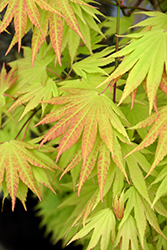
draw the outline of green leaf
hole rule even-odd
[[[146,79],[146,86],[149,103],[149,114],[151,112],[158,88],[160,84],[164,68],[166,65],[167,58],[165,53],[163,52],[167,50],[166,44],[167,34],[163,29],[160,29],[151,31],[132,34],[133,39],[131,43],[121,50],[115,53],[110,56],[115,58],[125,56],[122,62],[114,72],[103,82],[98,86],[101,86],[106,83],[114,80],[120,77],[128,71],[130,71],[127,79],[123,94],[119,102],[120,105],[126,97],[131,93]]]
[[[119,248],[122,250],[129,250],[130,244],[132,250],[138,250],[139,248],[137,236],[138,235],[136,225],[134,220],[132,216],[130,214],[129,216],[125,222],[119,226],[115,242],[114,243],[113,247],[116,247],[120,242],[121,247]]]
[[[101,241],[100,246],[102,250],[106,250],[108,246],[110,239],[113,241],[115,237],[115,227],[116,221],[115,223],[115,218],[111,209],[107,208],[105,209],[103,209],[97,213],[90,217],[86,220],[86,224],[84,228],[79,231],[70,241],[68,244],[75,240],[83,237],[88,234],[92,229],[93,231],[93,235],[92,233],[91,239],[87,248],[85,249],[89,250],[96,246],[100,238],[101,238]]]
[[[21,95],[14,103],[10,108],[8,111],[18,106],[18,105],[22,105],[24,103],[28,102],[19,120],[20,120],[31,110],[32,110],[37,107],[40,102],[46,100],[50,99],[50,98],[58,96],[58,90],[55,82],[50,78],[48,78],[44,86],[41,82],[35,81],[36,82],[31,81],[23,90],[20,90],[20,93]],[[43,115],[47,105],[47,104],[42,103],[42,113]],[[19,96],[19,90],[18,93],[17,93]]]

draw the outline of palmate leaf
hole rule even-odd
[[[58,11],[51,6],[46,0],[4,0],[6,1],[1,1],[0,6],[0,11],[2,11],[7,5],[7,10],[0,26],[0,33],[3,32],[10,23],[11,22],[13,17],[14,17],[15,30],[16,32],[18,44],[19,44],[18,49],[20,52],[21,43],[21,39],[24,33],[25,33],[25,29],[27,21],[27,14],[32,23],[39,29],[43,36],[43,41],[45,38],[45,34],[44,36],[43,31],[40,24],[40,16],[39,11],[36,5],[37,4],[40,8],[45,10],[50,11],[56,14],[61,15]]]
[[[43,84],[42,86],[41,82],[35,81],[37,82],[30,82],[30,84],[21,91],[21,95],[14,103],[9,109],[8,111],[18,106],[18,105],[22,105],[24,103],[28,102],[19,120],[20,120],[31,110],[35,108],[39,105],[41,101],[50,99],[50,98],[58,96],[58,90],[56,85],[54,81],[50,78],[48,78],[44,86]],[[46,103],[42,103],[42,112],[43,114],[47,105]],[[18,93],[17,93],[18,95],[20,94]]]
[[[154,113],[147,118],[143,121],[139,122],[138,124],[131,128],[132,129],[137,129],[149,126],[153,123],[154,123],[149,132],[141,143],[129,153],[125,156],[127,157],[133,153],[151,145],[157,138],[159,136],[158,144],[156,149],[154,161],[152,164],[152,165],[146,176],[146,177],[151,174],[151,173],[158,164],[161,160],[162,161],[166,154],[167,144],[167,106],[164,106],[158,110],[159,113],[158,117],[156,113]]]
[[[130,249],[135,250],[139,250],[139,246],[137,236],[137,230],[136,225],[134,219],[130,214],[129,216],[125,222],[119,226],[119,228],[117,234],[116,239],[114,243],[114,247],[115,247],[119,244],[121,245],[120,249],[123,250],[128,250]],[[130,247],[131,245],[131,249]]]
[[[165,235],[164,235],[159,226],[159,224],[155,214],[151,207],[141,196],[135,188],[136,187],[131,187],[125,194],[125,201],[128,200],[124,211],[124,216],[121,221],[119,227],[120,229],[123,228],[123,225],[126,225],[126,222],[131,214],[133,208],[134,210],[134,216],[138,232],[138,234],[136,231],[136,235],[139,235],[139,239],[143,248],[145,235],[146,225],[147,220],[149,223],[156,231],[158,233],[166,239]],[[128,243],[126,239],[126,232],[124,232],[123,236],[124,238],[128,245]],[[133,240],[133,244],[135,245],[136,239],[131,239],[131,244]],[[123,241],[122,243],[122,247],[124,247]],[[130,232],[128,232],[128,235],[130,235]],[[127,227],[125,226],[124,230]],[[118,241],[117,239],[117,243],[118,245]],[[139,247],[135,248],[138,249],[138,248]],[[119,232],[118,235],[120,234]],[[124,249],[126,248],[121,248]]]
[[[95,247],[97,244],[100,238],[101,238],[100,243],[100,249],[103,250],[107,250],[110,240],[112,240],[113,241],[115,237],[115,227],[116,223],[114,215],[111,209],[107,208],[105,209],[103,209],[87,219],[85,227],[78,232],[70,241],[68,244],[69,244],[73,241],[83,237],[89,233],[93,230],[93,235],[92,233],[91,239],[87,248],[85,249],[88,250],[89,250]]]
[[[128,181],[128,178],[124,168],[120,146],[117,140],[117,135],[115,135],[115,130],[123,136],[128,143],[129,139],[124,127],[118,117],[120,117],[126,121],[126,119],[121,112],[109,98],[105,94],[99,95],[95,90],[73,89],[64,89],[71,94],[70,95],[53,98],[45,102],[58,105],[64,105],[46,116],[38,123],[35,125],[45,124],[58,121],[46,134],[40,145],[41,146],[46,142],[62,135],[63,136],[59,143],[58,151],[56,161],[57,162],[62,153],[73,146],[79,139],[82,134],[82,140],[81,151],[78,151],[65,171],[69,171],[74,167],[82,160],[83,160],[81,171],[78,191],[80,194],[80,190],[95,165],[98,152],[100,152],[98,165],[99,177],[99,184],[101,187],[101,193],[104,186],[107,170],[110,163],[110,158],[109,154],[111,154],[114,162],[123,173]],[[99,144],[101,140],[103,141],[102,145]],[[103,148],[105,152],[101,152]]]
[[[19,187],[19,179],[39,197],[40,201],[42,196],[40,187],[38,183],[40,183],[44,185],[50,189],[55,193],[44,170],[45,169],[53,171],[53,170],[59,168],[53,163],[48,165],[43,161],[36,156],[31,150],[35,147],[28,143],[22,141],[13,140],[5,142],[0,145],[0,186],[5,178],[6,182],[6,186],[12,200],[12,210],[14,210],[16,197],[20,198],[25,207],[25,193],[18,189]]]
[[[62,44],[64,29],[66,25],[71,29],[74,31],[74,37],[78,42],[76,48],[77,50],[79,46],[80,37],[87,46],[91,53],[91,47],[89,35],[91,29],[95,30],[102,35],[102,33],[100,29],[94,20],[94,18],[99,21],[95,14],[100,14],[100,12],[94,7],[90,5],[83,1],[76,1],[64,0],[60,1],[48,0],[6,0],[0,2],[0,12],[7,6],[7,10],[0,26],[0,33],[4,31],[5,29],[10,23],[14,16],[15,35],[6,53],[7,55],[16,42],[18,42],[18,51],[20,51],[21,45],[21,40],[26,33],[34,26],[32,41],[32,59],[31,66],[33,66],[36,55],[38,51],[44,42],[49,29],[50,31],[50,37],[52,46],[56,54],[58,62],[61,66],[61,52],[63,51]],[[73,48],[73,44],[69,43],[72,41],[66,37],[69,45],[69,51],[71,55]],[[83,27],[82,22],[88,30],[82,34],[81,30]],[[78,16],[79,22],[76,17],[78,10],[82,14]],[[86,17],[82,18],[83,15],[87,15],[89,12],[89,19]],[[71,62],[73,61],[75,54],[71,56]],[[90,20],[92,22],[89,24]],[[65,19],[66,24],[64,22]],[[72,31],[69,32],[73,33]]]
[[[142,83],[145,78],[146,80],[146,86],[149,103],[149,112],[151,112],[158,88],[160,84],[164,68],[164,66],[167,71],[167,57],[164,53],[167,49],[166,41],[167,37],[166,28],[167,30],[167,25],[165,25],[160,28],[150,30],[128,35],[126,36],[133,38],[130,44],[121,50],[115,53],[110,56],[115,58],[125,56],[122,62],[116,70],[102,83],[98,86],[101,86],[107,82],[113,81],[113,80],[118,78],[124,74],[128,71],[129,72],[125,87],[123,94],[119,102],[120,105],[126,97],[131,93]],[[162,14],[163,17],[166,21],[166,15]],[[152,18],[150,18],[150,22]]]
[[[28,83],[36,81],[38,82],[40,81],[43,86],[46,82],[48,77],[46,68],[48,64],[54,60],[54,50],[50,50],[45,56],[45,52],[47,48],[47,44],[43,44],[37,56],[33,67],[31,67],[31,49],[27,47],[24,47],[24,58],[11,62],[8,64],[13,68],[14,66],[17,70],[18,78],[14,88],[12,90],[12,94],[19,92],[23,90],[23,86],[27,84]]]

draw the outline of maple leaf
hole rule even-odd
[[[158,164],[164,158],[167,153],[166,154],[167,140],[167,127],[166,129],[167,123],[167,106],[165,106],[158,110],[159,116],[158,114],[158,117],[156,113],[154,113],[147,118],[143,121],[140,122],[136,125],[129,129],[137,129],[149,126],[153,123],[154,123],[149,132],[141,143],[134,149],[129,153],[125,156],[127,157],[133,153],[151,145],[157,138],[159,136],[158,144],[156,149],[154,161],[149,171],[146,176],[146,177],[151,174],[151,173]]]
[[[11,62],[9,64],[13,69],[13,67],[17,68],[17,70],[18,78],[14,88],[13,87],[12,93],[15,93],[19,91],[23,90],[23,86],[25,87],[27,83],[34,82],[34,81],[41,82],[41,84],[45,84],[47,80],[48,77],[46,68],[48,64],[54,60],[54,50],[50,50],[45,56],[45,52],[47,47],[46,43],[45,45],[44,43],[36,57],[36,59],[32,68],[31,65],[31,48],[25,47],[24,48],[24,58]]]
[[[109,246],[110,239],[113,241],[115,237],[115,227],[116,223],[114,215],[111,209],[109,208],[105,208],[107,209],[103,209],[87,219],[85,227],[78,232],[70,241],[68,244],[75,240],[83,237],[88,234],[91,230],[94,230],[90,241],[88,246],[85,250],[89,250],[95,247],[97,244],[100,238],[101,238],[101,244],[100,242],[101,249],[106,250],[107,250],[108,244]]]
[[[136,223],[137,229],[139,233],[136,232],[136,235],[140,234],[139,235],[142,247],[143,247],[144,243],[144,238],[146,227],[146,222],[148,221],[151,226],[161,235],[166,239],[165,235],[164,235],[159,226],[158,221],[155,214],[151,208],[151,205],[150,205],[143,199],[135,188],[136,187],[130,187],[126,193],[125,194],[125,201],[128,200],[124,211],[124,215],[118,227],[122,230],[121,231],[126,228],[127,232],[126,224],[126,220],[127,221],[131,213],[132,209],[134,209],[134,216]],[[122,237],[124,237],[125,239],[124,240],[126,241],[126,237],[129,239],[132,237],[130,232],[129,230],[128,234],[130,238],[127,237],[125,231],[123,235],[123,231],[122,233]],[[120,236],[118,236],[121,232],[117,234],[118,239],[116,241],[118,245],[120,237]],[[135,244],[136,239],[132,238],[131,243]],[[122,241],[122,246],[125,247],[124,243]],[[128,244],[128,243],[129,242],[125,243]]]
[[[151,30],[145,31],[124,36],[127,37],[134,38],[129,45],[119,51],[115,53],[110,56],[115,58],[125,56],[121,63],[115,71],[103,82],[98,86],[101,86],[107,82],[111,82],[120,77],[124,74],[129,71],[128,77],[126,83],[122,96],[119,102],[120,105],[126,97],[131,93],[146,79],[146,86],[149,103],[149,113],[151,113],[155,99],[158,88],[161,82],[163,71],[166,66],[166,59],[167,61],[166,53],[164,56],[164,50],[166,51],[167,47],[166,43],[167,35],[166,29],[166,25]],[[166,15],[162,13],[162,19],[166,20]],[[150,20],[148,25],[149,27]]]
[[[46,0],[4,0],[6,1],[1,1],[0,6],[0,11],[2,11],[7,5],[7,9],[1,24],[0,29],[0,33],[3,32],[10,23],[11,22],[13,17],[14,17],[14,21],[15,29],[16,34],[18,43],[18,49],[20,52],[21,43],[21,39],[24,34],[25,34],[25,30],[27,22],[27,14],[32,23],[38,28],[43,36],[43,40],[45,40],[45,36],[41,27],[40,22],[40,15],[37,7],[36,2],[40,8],[45,10],[50,11],[56,14],[61,15],[58,11],[51,6]]]
[[[126,119],[121,112],[109,98],[105,94],[99,95],[97,91],[80,89],[71,89],[64,89],[71,94],[70,95],[57,97],[47,101],[46,102],[59,105],[66,104],[53,112],[49,114],[36,124],[36,126],[52,122],[57,122],[45,135],[40,145],[41,146],[46,142],[62,135],[63,136],[59,143],[58,151],[56,161],[57,162],[62,153],[71,148],[78,140],[82,133],[82,141],[81,150],[77,152],[65,171],[67,171],[76,166],[82,159],[83,161],[80,177],[78,192],[79,193],[84,182],[88,177],[95,165],[98,152],[100,152],[98,165],[99,177],[99,183],[101,194],[103,189],[107,171],[110,163],[110,154],[116,164],[123,173],[127,180],[128,180],[122,159],[121,149],[117,139],[117,135],[115,135],[115,130],[128,141],[129,139],[124,127],[118,117],[118,116],[126,121]],[[100,136],[102,141],[103,141],[101,145],[99,143],[100,141]],[[100,135],[98,137],[98,130]]]
[[[7,113],[6,102],[5,93],[16,81],[18,77],[19,76],[14,77],[15,71],[14,67],[7,75],[7,73],[5,68],[5,64],[3,64],[3,66],[1,70],[0,77],[0,127],[1,125],[1,121],[2,117],[1,119],[2,112],[6,114],[7,116],[12,117],[10,116],[12,115]]]
[[[160,182],[157,188],[156,187],[156,192],[154,193],[154,197],[153,197],[154,199],[152,204],[152,208],[153,207],[156,209],[157,202],[161,197],[165,195],[167,190],[166,187],[167,178],[166,177],[167,171],[167,167],[165,166],[166,162],[165,160],[161,162],[161,165],[164,165],[163,169],[160,172],[156,177],[154,181],[151,184],[151,186],[155,185],[156,183]]]
[[[24,205],[24,200],[19,194],[18,196],[19,179],[38,196],[41,201],[41,191],[40,187],[38,183],[40,183],[44,185],[50,189],[55,193],[44,170],[45,169],[53,171],[57,167],[53,163],[48,165],[43,161],[36,156],[31,150],[35,147],[28,143],[22,141],[12,140],[11,141],[5,142],[0,145],[0,186],[5,178],[6,180],[6,186],[12,200],[12,210],[14,210],[16,197],[20,198]],[[22,196],[25,198],[25,195]]]
[[[56,85],[54,81],[50,78],[48,78],[48,79],[45,84],[46,85],[42,85],[41,82],[32,82],[31,80],[30,84],[21,91],[21,95],[11,106],[8,111],[18,106],[19,105],[21,105],[26,102],[29,102],[26,106],[19,120],[20,120],[31,110],[37,107],[40,102],[44,100],[47,100],[53,97],[58,96],[58,90]],[[42,103],[42,112],[43,114],[47,105],[46,103]],[[20,94],[18,93],[17,93],[18,95]]]
[[[119,227],[115,241],[113,245],[114,245],[115,248],[119,243],[121,250],[128,250],[131,244],[131,249],[134,250],[138,250],[139,248],[137,236],[137,230],[136,225],[134,219],[130,214],[129,216],[124,223],[124,224],[119,225]]]

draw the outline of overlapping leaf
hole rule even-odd
[[[48,78],[44,86],[41,82],[31,82],[28,86],[24,88],[21,92],[22,95],[18,98],[10,108],[8,111],[24,103],[28,102],[20,118],[20,120],[31,110],[35,108],[39,105],[41,101],[50,99],[50,98],[58,96],[58,91],[57,87],[55,83],[52,79]],[[47,105],[46,103],[42,103],[42,112],[43,114]]]
[[[88,218],[86,222],[87,223],[85,227],[78,232],[70,241],[68,244],[75,240],[83,237],[89,233],[93,230],[93,233],[91,239],[87,248],[85,249],[89,250],[95,247],[97,244],[100,238],[101,238],[100,243],[101,248],[99,249],[106,250],[111,239],[113,241],[115,237],[115,227],[116,223],[114,215],[111,209],[107,208],[105,209],[103,209],[91,217]]]
[[[100,152],[97,165],[98,167],[99,183],[101,194],[103,189],[110,161],[110,154],[116,164],[123,173],[128,181],[128,178],[124,168],[122,157],[121,149],[117,139],[119,134],[123,137],[126,142],[128,142],[128,136],[123,125],[118,117],[120,117],[126,121],[125,117],[112,101],[104,94],[100,95],[95,90],[73,89],[64,89],[70,93],[69,95],[59,97],[46,101],[51,104],[63,105],[62,107],[44,117],[37,125],[50,123],[51,122],[57,122],[46,134],[40,145],[61,135],[64,135],[60,141],[56,161],[57,162],[62,153],[73,146],[79,139],[82,135],[82,141],[81,150],[78,151],[67,167],[64,173],[70,170],[78,164],[83,159],[78,190],[79,194],[82,186],[88,177],[95,165],[98,152]],[[114,133],[118,130],[118,135]],[[102,140],[102,144],[98,143]],[[100,136],[99,138],[98,132]]]
[[[14,78],[15,71],[14,69],[10,70],[11,71],[7,74],[4,63],[0,74],[0,127],[1,125],[1,116],[2,112],[4,113],[12,119],[11,114],[7,113],[6,102],[5,93],[16,81],[18,77],[19,76],[15,77]]]
[[[159,136],[158,144],[156,149],[154,161],[148,173],[147,172],[147,176],[150,175],[150,174],[158,164],[161,160],[162,161],[166,154],[167,144],[167,106],[162,107],[164,108],[159,109],[159,113],[158,117],[156,113],[154,113],[147,118],[143,121],[138,123],[138,124],[131,128],[132,129],[137,129],[149,126],[153,123],[154,123],[149,132],[141,143],[126,156],[126,157],[137,151],[138,151],[152,144],[157,138]]]
[[[61,65],[61,52],[65,47],[66,43],[62,44],[63,33],[65,35],[66,39],[65,39],[69,46],[69,50],[71,57],[72,62],[76,53],[72,54],[74,44],[77,51],[80,39],[87,45],[91,53],[90,32],[90,28],[95,30],[102,35],[102,33],[100,29],[94,20],[94,18],[99,21],[95,14],[100,14],[100,12],[90,5],[83,1],[76,1],[64,0],[60,1],[46,0],[7,0],[5,1],[1,1],[0,6],[0,12],[7,6],[7,10],[0,26],[0,33],[3,32],[10,23],[13,17],[14,17],[15,34],[9,47],[6,54],[9,52],[16,42],[18,42],[18,49],[20,52],[21,44],[21,40],[26,33],[34,26],[32,41],[32,66],[33,66],[36,54],[44,42],[48,32],[48,29],[50,29],[50,33],[51,43],[54,50],[56,54],[59,64]],[[70,31],[73,35],[72,37],[79,42],[76,43],[70,43],[72,42],[69,35],[69,40],[64,31],[65,23],[64,25],[63,18],[66,22],[67,26],[75,32]],[[83,29],[83,33],[82,35],[81,29]],[[78,21],[76,15],[78,15]]]
[[[131,93],[142,83],[145,78],[146,80],[146,86],[148,98],[150,106],[148,111],[151,112],[158,88],[160,84],[164,68],[164,66],[167,71],[167,54],[163,52],[167,50],[166,38],[167,40],[167,31],[166,33],[167,26],[165,21],[164,25],[155,29],[133,34],[126,36],[133,38],[130,44],[121,50],[115,53],[110,56],[115,58],[125,56],[122,62],[116,70],[101,84],[99,86],[118,78],[124,74],[129,71],[129,72],[125,87],[123,94],[119,102],[120,105],[126,97]],[[162,14],[163,18],[162,19],[166,20],[166,15]],[[152,18],[150,18],[149,23],[147,26],[149,26]],[[156,15],[156,13],[153,14]]]
[[[140,240],[142,247],[144,244],[144,239],[146,227],[146,222],[148,221],[153,228],[161,235],[166,239],[165,235],[164,235],[159,226],[158,221],[155,214],[151,208],[151,206],[142,198],[134,187],[132,187],[126,192],[125,197],[125,202],[127,198],[128,200],[124,213],[124,216],[119,226],[119,228],[123,228],[123,225],[127,223],[126,222],[128,219],[131,213],[132,209],[134,209],[134,217],[136,222],[138,233],[136,231],[136,235],[139,234]],[[135,241],[133,238],[133,243],[134,245]],[[122,236],[125,237],[125,236],[126,235]],[[130,233],[129,231],[128,234]]]
[[[9,25],[12,20],[13,16],[14,18],[15,28],[18,44],[19,42],[19,50],[20,52],[21,43],[21,39],[24,34],[25,34],[25,30],[27,21],[27,14],[32,23],[39,29],[43,36],[43,40],[45,37],[42,30],[40,22],[40,14],[36,4],[37,3],[40,8],[54,13],[60,15],[62,15],[45,0],[8,0],[6,1],[1,1],[0,6],[0,11],[2,11],[7,5],[7,10],[4,17],[0,27],[0,32],[4,31],[8,25]]]
[[[18,189],[19,187],[19,179],[29,188],[37,195],[40,200],[41,198],[41,191],[40,187],[38,183],[40,183],[44,185],[50,189],[54,192],[53,188],[51,186],[48,178],[44,169],[53,171],[57,166],[53,163],[48,165],[43,161],[36,156],[31,150],[35,147],[30,144],[26,143],[22,141],[11,140],[0,145],[0,186],[5,178],[6,182],[6,186],[12,200],[12,210],[14,210],[16,197],[19,197],[25,206],[25,197],[24,192]]]
[[[9,64],[13,69],[13,67],[17,68],[18,79],[12,91],[12,94],[18,92],[22,91],[26,84],[32,82],[37,81],[44,85],[45,84],[48,77],[46,68],[48,64],[54,60],[54,53],[53,49],[52,51],[50,50],[45,56],[45,52],[47,48],[47,44],[43,44],[43,45],[37,56],[33,67],[31,67],[31,49],[27,47],[24,47],[24,58],[11,62]]]

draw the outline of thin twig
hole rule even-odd
[[[23,125],[14,139],[16,140],[20,134],[23,129],[26,125],[31,119],[35,114],[36,113],[38,112],[40,108],[38,109],[34,109],[34,111]]]
[[[46,68],[46,69],[54,74],[62,81],[64,80],[57,74],[57,73],[52,70],[48,68]]]

